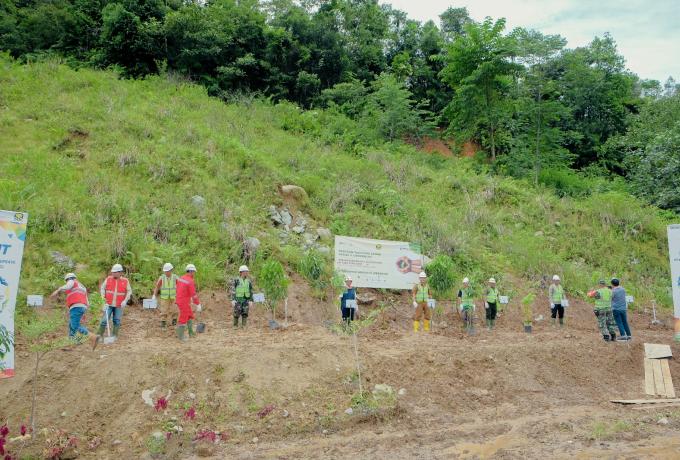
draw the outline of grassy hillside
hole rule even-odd
[[[471,159],[450,159],[424,154],[402,143],[362,148],[350,145],[354,125],[334,126],[328,131],[333,116],[322,112],[301,112],[289,104],[275,105],[252,99],[229,105],[208,97],[204,88],[165,77],[154,77],[141,81],[119,80],[115,74],[83,69],[76,71],[55,63],[20,65],[3,58],[0,65],[0,207],[30,212],[29,231],[22,280],[22,293],[45,292],[59,283],[65,269],[54,264],[50,251],[59,251],[76,261],[81,278],[92,287],[115,261],[125,264],[138,284],[148,288],[162,261],[197,264],[201,286],[220,287],[242,261],[242,238],[254,235],[263,242],[253,274],[266,256],[276,257],[296,271],[302,251],[302,239],[283,244],[268,217],[269,205],[283,203],[276,186],[291,183],[304,187],[310,198],[302,209],[315,225],[328,227],[336,234],[421,242],[430,257],[444,252],[453,258],[458,276],[468,275],[479,282],[494,274],[505,290],[540,286],[541,277],[560,273],[568,290],[581,295],[597,278],[618,275],[641,300],[654,297],[663,304],[670,304],[665,226],[670,218],[622,192],[595,192],[584,198],[558,198],[550,189],[536,188],[527,182],[490,175],[483,164]],[[195,194],[206,199],[202,209],[191,202]]]

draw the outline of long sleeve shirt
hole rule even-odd
[[[625,289],[620,286],[612,288],[612,297],[611,302],[613,310],[624,311],[627,309],[626,294]]]

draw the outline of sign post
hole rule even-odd
[[[14,376],[15,367],[14,360],[14,314],[19,283],[28,216],[26,213],[0,210],[0,378],[6,378]]]
[[[669,253],[672,284],[672,292],[674,308],[674,341],[680,341],[680,224],[668,225],[668,235]]]

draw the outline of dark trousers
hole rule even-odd
[[[349,322],[354,320],[355,310],[354,308],[341,308],[341,312],[343,321],[345,321]]]
[[[485,311],[487,320],[495,320],[497,315],[497,303],[495,303],[487,302],[488,306]]]
[[[551,310],[551,318],[556,318],[559,314],[559,318],[564,318],[564,307],[560,304],[555,304],[553,308]]]
[[[628,324],[627,317],[627,310],[613,310],[613,315],[619,330],[621,336],[626,336],[631,337],[631,332]]]

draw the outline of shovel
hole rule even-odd
[[[112,344],[116,341],[116,337],[111,335],[109,319],[108,309],[107,307],[106,318],[106,322],[107,336],[103,338],[103,344],[108,345]]]

